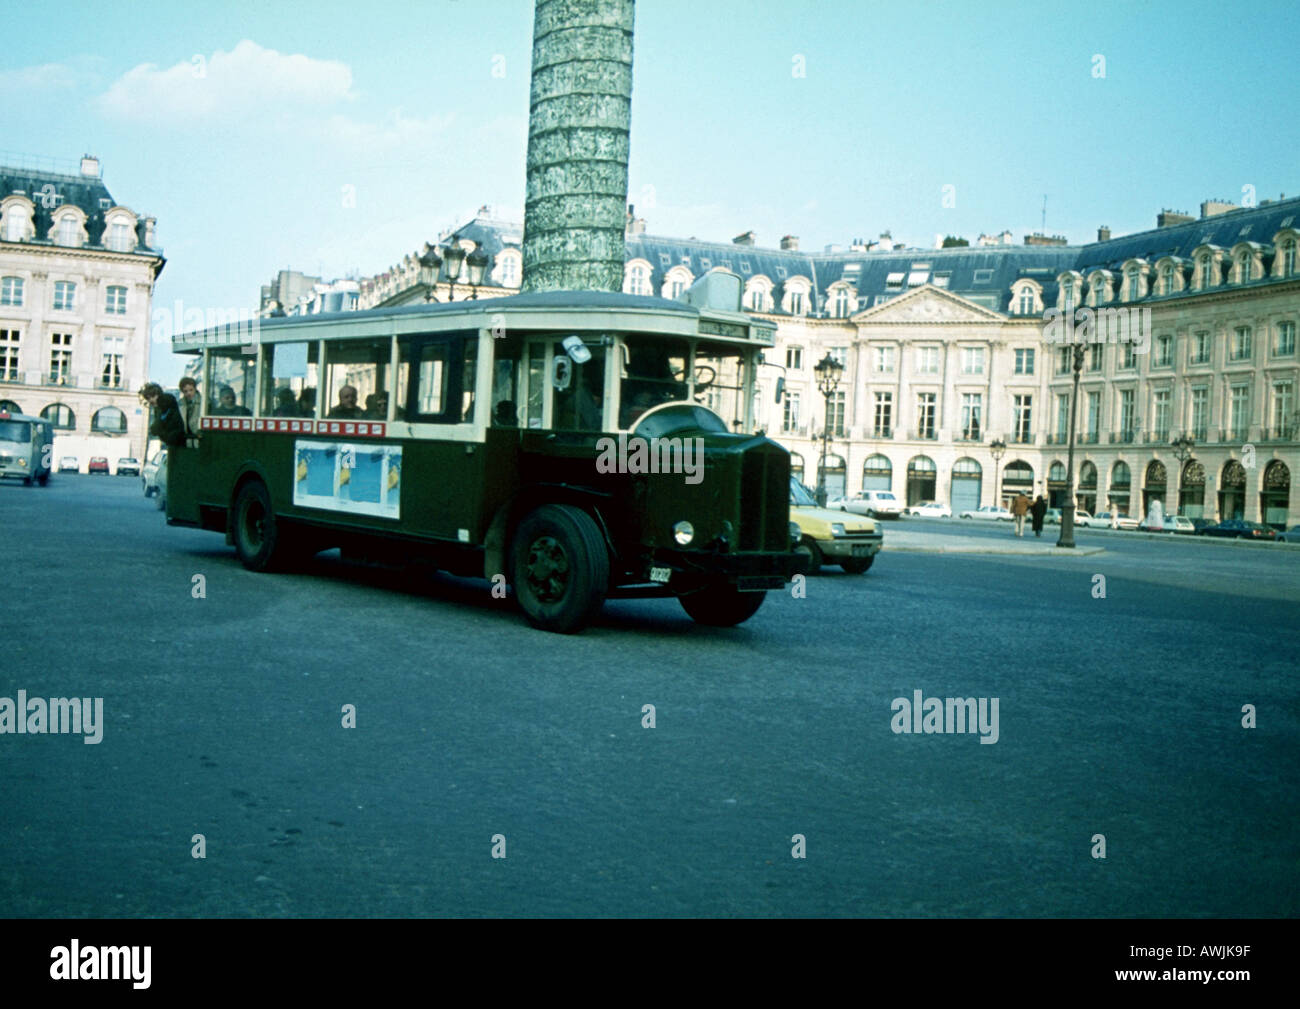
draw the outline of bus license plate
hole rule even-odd
[[[667,584],[671,576],[671,568],[667,567],[651,567],[650,572],[650,578],[652,582]]]
[[[853,544],[851,547],[851,556],[855,558],[870,556],[870,546],[867,544]]]

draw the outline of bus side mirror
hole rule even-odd
[[[572,335],[565,338],[562,342],[563,349],[576,364],[584,364],[591,360],[591,352],[585,345],[580,337]]]
[[[775,387],[775,403],[781,403],[784,391],[785,381],[785,376],[778,376]]]

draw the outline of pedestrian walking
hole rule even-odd
[[[1025,518],[1030,506],[1030,500],[1022,491],[1013,499],[1011,509],[1015,525],[1014,535],[1022,538]]]
[[[1045,499],[1040,492],[1029,509],[1032,521],[1032,528],[1035,536],[1041,538],[1045,515],[1048,507]]]

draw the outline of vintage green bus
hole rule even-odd
[[[582,629],[608,597],[675,596],[695,621],[722,627],[741,623],[759,608],[766,590],[783,587],[807,562],[791,550],[788,495],[790,464],[787,450],[754,431],[755,377],[775,327],[739,311],[739,277],[714,274],[703,278],[679,301],[603,292],[549,292],[232,324],[173,337],[176,351],[203,355],[199,383],[203,412],[197,445],[168,453],[167,522],[225,533],[246,568],[264,572],[332,547],[380,560],[418,558],[450,573],[509,585],[530,623],[566,633]]]

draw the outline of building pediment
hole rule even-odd
[[[866,324],[940,324],[1001,323],[1005,321],[1003,316],[944,289],[927,284],[852,316],[854,322]]]

